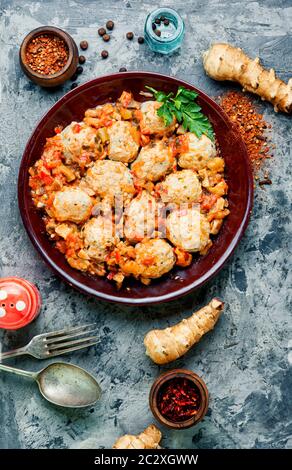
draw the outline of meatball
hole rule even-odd
[[[127,261],[121,266],[123,272],[127,275],[131,274],[143,280],[158,278],[172,269],[176,260],[172,247],[163,239],[154,239],[146,240],[136,245],[135,250],[136,259]]]
[[[120,161],[126,163],[133,161],[136,157],[138,153],[139,147],[138,143],[134,140],[133,135],[135,135],[136,129],[129,122],[123,121],[116,121],[108,128],[109,140],[109,146],[108,155],[111,160]]]
[[[82,156],[93,158],[97,155],[99,150],[98,145],[96,141],[96,131],[93,127],[87,126],[84,122],[78,123],[74,121],[68,126],[59,134],[60,136],[63,147],[63,152],[66,159],[66,163],[70,163],[75,161],[79,161]]]
[[[157,185],[157,189],[164,203],[172,203],[177,204],[198,202],[201,195],[201,185],[197,176],[192,170],[181,170],[183,171],[178,171],[167,176],[161,184]]]
[[[118,241],[118,238],[114,234],[114,226],[112,220],[102,216],[98,216],[90,219],[84,226],[82,231],[84,240],[84,249],[87,255],[92,258],[98,262],[104,262],[110,250],[112,250]]]
[[[53,202],[52,211],[55,218],[60,222],[68,221],[78,223],[84,222],[90,216],[93,205],[92,199],[87,193],[82,190],[78,188],[70,188],[70,187],[57,192],[55,195]]]
[[[156,182],[170,172],[173,166],[174,162],[174,158],[171,152],[167,141],[163,139],[164,140],[160,140],[152,142],[148,145],[142,148],[137,158],[133,164],[131,168],[136,177],[145,180],[149,180],[153,182]]]
[[[210,243],[210,225],[206,217],[202,214],[200,212],[199,208],[193,207],[180,210],[175,210],[168,215],[166,222],[166,229],[167,237],[171,242],[174,245],[186,251],[191,252],[203,251]]]
[[[194,133],[188,132],[184,137],[188,145],[188,150],[184,152],[180,153],[178,161],[180,167],[187,169],[193,169],[198,171],[206,166],[207,162],[212,158],[216,156],[216,149],[214,144],[204,133],[199,139]]]
[[[162,204],[157,203],[154,197],[152,197],[147,191],[143,191],[138,196],[131,201],[124,214],[125,215],[124,234],[127,240],[132,243],[136,243],[142,240],[146,237],[150,237],[155,229],[157,218],[160,212]]]
[[[101,160],[94,163],[94,165],[88,169],[86,174],[81,184],[84,189],[91,190],[94,194],[98,195],[102,198],[107,198],[113,205],[115,198],[121,199],[124,204],[128,203],[134,195],[135,191],[133,179],[129,170],[123,163],[109,160]]]
[[[141,114],[140,123],[140,127],[142,134],[148,134],[165,135],[174,131],[176,123],[175,117],[172,122],[168,127],[164,123],[164,119],[157,115],[157,111],[162,105],[162,103],[155,101],[147,101],[142,103],[140,108]]]

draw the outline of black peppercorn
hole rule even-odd
[[[126,35],[126,36],[128,40],[132,40],[134,36],[133,32],[128,32]]]
[[[79,83],[75,82],[73,84],[72,82],[70,89],[71,87],[71,91],[72,90],[78,86],[78,84]]]
[[[160,20],[163,22],[165,19],[165,17],[164,16],[160,16]]]
[[[75,81],[76,80],[78,76],[77,71],[71,76],[70,80],[73,81]]]
[[[105,59],[107,58],[109,54],[108,51],[104,50],[101,52],[101,55],[104,60]]]
[[[106,42],[108,42],[110,40],[110,36],[108,34],[104,34],[102,37],[102,39]]]
[[[154,32],[156,29],[156,24],[154,23],[152,23],[152,28]]]
[[[106,27],[108,30],[113,30],[114,26],[114,22],[110,20],[108,22],[107,20]]]
[[[83,68],[81,65],[77,67],[76,72],[78,75],[82,74],[83,70]]]
[[[138,36],[138,42],[139,44],[143,44],[144,42],[144,37],[140,36],[139,38]]]
[[[87,61],[86,60],[85,56],[81,55],[79,57],[79,64],[83,64]]]
[[[119,70],[119,72],[126,72],[127,70],[125,67],[121,67]]]
[[[156,24],[159,25],[161,24],[161,19],[160,18],[156,18],[155,21]]]
[[[84,40],[80,42],[80,47],[82,50],[86,50],[88,47],[88,42]]]
[[[168,26],[169,24],[169,19],[166,18],[163,22],[165,26]]]
[[[99,36],[103,36],[107,33],[106,32],[105,28],[102,27],[98,29],[98,32]]]

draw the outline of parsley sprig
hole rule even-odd
[[[166,126],[170,125],[172,122],[174,117],[176,117],[178,123],[182,124],[185,131],[193,132],[199,139],[204,134],[212,140],[214,141],[214,132],[211,124],[208,118],[201,112],[201,108],[195,101],[198,96],[196,92],[187,89],[181,86],[178,89],[176,95],[172,92],[167,94],[161,91],[158,91],[151,87],[146,86],[147,89],[152,92],[157,101],[163,103],[161,107],[157,110],[157,114],[162,117]]]

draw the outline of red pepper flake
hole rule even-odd
[[[162,385],[158,394],[157,406],[160,412],[164,417],[173,422],[181,422],[189,419],[196,415],[200,407],[201,401],[201,395],[199,390],[195,383],[188,379],[181,377],[171,379]]]
[[[230,91],[223,95],[220,100],[220,104],[224,111],[228,115],[234,126],[240,134],[247,148],[248,155],[255,175],[258,173],[265,159],[272,157],[269,155],[270,149],[267,145],[268,138],[266,134],[266,130],[272,127],[265,122],[262,114],[259,113],[248,96],[242,93],[235,91]]]
[[[69,50],[64,40],[57,36],[47,34],[43,34],[34,38],[28,43],[25,54],[26,63],[33,71],[43,75],[52,75],[63,69],[67,62],[69,57]]]

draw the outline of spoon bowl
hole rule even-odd
[[[93,376],[83,369],[77,366],[67,363],[56,362],[46,367],[37,374],[36,378],[41,394],[49,401],[54,404],[65,407],[70,407],[79,408],[89,406],[95,404],[101,396],[101,390],[99,385]]]
[[[94,405],[99,399],[101,395],[101,389],[95,378],[85,370],[75,365],[69,363],[55,362],[38,372],[34,372],[23,370],[0,364],[0,370],[30,378],[36,381],[38,384],[40,392],[45,399],[54,404],[59,406],[71,408],[80,408]]]

